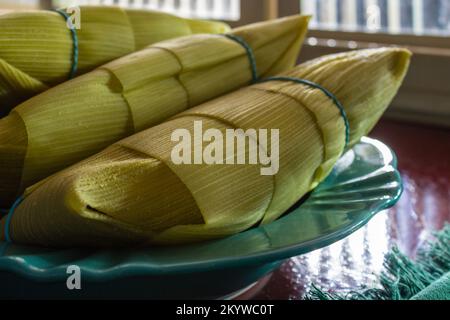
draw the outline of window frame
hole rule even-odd
[[[441,126],[450,128],[450,37],[430,35],[395,34],[355,31],[331,30],[311,29],[308,33],[309,38],[315,38],[314,42],[306,42],[300,57],[300,61],[308,60],[322,55],[350,50],[356,45],[358,49],[386,46],[400,46],[405,47],[412,51],[413,55],[409,72],[399,93],[386,113],[387,118]],[[278,10],[281,16],[292,15],[301,13],[299,0],[278,1]]]

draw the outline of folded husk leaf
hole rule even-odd
[[[25,11],[0,14],[0,98],[1,102],[0,117],[6,115],[15,106],[29,98],[51,87],[68,79],[73,61],[73,42],[71,33],[63,16],[56,12],[50,11]],[[229,31],[229,27],[225,23],[209,21],[200,21],[185,19],[162,12],[137,10],[127,10],[116,7],[108,7],[80,6],[80,29],[76,30],[79,46],[78,70],[77,75],[87,72],[105,63],[143,48],[151,44],[164,40],[196,33],[223,33]]]
[[[295,82],[271,81],[244,88],[181,113],[163,123],[115,143],[99,153],[27,189],[25,199],[15,211],[11,221],[11,235],[15,242],[53,246],[103,246],[137,244],[177,244],[222,237],[245,230],[260,223],[268,223],[276,219],[327,176],[345,149],[345,124],[338,108],[322,91]],[[350,147],[370,131],[396,94],[409,66],[410,53],[406,49],[382,48],[326,56],[303,64],[283,75],[307,79],[318,83],[333,93],[343,105],[350,121]],[[274,175],[261,176],[262,165],[175,164],[171,157],[173,149],[178,143],[171,140],[174,130],[185,129],[193,135],[194,121],[202,121],[203,132],[211,127],[224,133],[225,129],[279,129],[279,171]],[[246,160],[250,154],[246,147]],[[266,150],[272,152],[272,144]]]
[[[97,69],[51,89],[23,103],[11,111],[10,115],[0,120],[0,206],[7,207],[28,186],[66,167],[99,151],[116,141],[161,122],[181,111],[250,83],[252,76],[249,59],[243,46],[221,35],[202,34],[183,37],[158,43],[107,64]],[[242,37],[253,48],[259,73],[263,76],[271,75],[281,70],[288,70],[294,66],[307,29],[308,17],[294,16],[286,18],[255,24],[233,30],[231,34]]]

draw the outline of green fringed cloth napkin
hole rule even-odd
[[[381,288],[376,288],[362,289],[362,291],[354,291],[344,295],[342,294],[328,293],[322,288],[313,287],[308,299],[333,300],[450,300],[450,224],[446,224],[443,230],[437,233],[435,241],[427,243],[418,253],[416,261],[412,261],[395,247],[386,255],[384,264],[385,270],[380,277],[380,284]]]

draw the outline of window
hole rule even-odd
[[[450,35],[450,0],[303,0],[301,3],[301,12],[313,15],[311,27],[317,29],[322,29],[352,31],[382,32],[394,34],[400,33],[426,35]]]
[[[348,50],[387,46],[401,46],[408,47],[414,54],[409,72],[399,93],[385,115],[391,118],[444,126],[450,128],[450,0],[302,0],[294,2],[299,6],[294,8],[291,1],[279,1],[281,8],[291,2],[291,8],[284,14],[293,14],[297,12],[313,15],[309,36],[302,52],[300,60],[310,59],[326,54]]]

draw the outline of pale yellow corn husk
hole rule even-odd
[[[64,168],[99,151],[114,142],[156,124],[188,108],[248,84],[252,78],[249,59],[244,48],[240,44],[221,35],[209,35],[203,34],[184,37],[161,42],[114,61],[86,74],[51,89],[19,105],[6,117],[0,120],[0,207],[8,207],[24,188]],[[294,16],[287,18],[251,25],[233,30],[232,34],[242,37],[253,48],[259,73],[264,77],[280,70],[287,70],[294,66],[307,29],[308,17]]]
[[[51,87],[68,79],[73,61],[73,42],[71,32],[67,27],[64,17],[53,11],[35,11],[12,12],[0,14],[0,116],[6,115],[10,110],[21,102]],[[223,33],[229,31],[229,27],[225,24],[220,22],[191,20],[160,12],[137,10],[125,10],[118,7],[108,7],[80,6],[80,29],[76,30],[79,46],[78,70],[77,76],[107,62],[141,49],[151,44],[168,39],[198,33]]]
[[[338,108],[322,91],[295,82],[271,81],[250,86],[213,100],[179,114],[170,120],[113,144],[101,152],[27,189],[25,199],[15,211],[11,221],[11,237],[15,242],[53,246],[72,246],[76,245],[101,246],[139,244],[178,244],[222,237],[245,230],[259,223],[268,223],[276,219],[327,176],[345,149],[345,124]],[[312,80],[333,92],[343,105],[350,121],[350,147],[371,129],[392,100],[402,82],[409,65],[410,52],[402,49],[386,48],[331,55],[300,65],[284,75]],[[279,129],[279,171],[273,176],[262,176],[260,170],[263,165],[174,164],[170,155],[179,141],[172,141],[171,136],[175,129],[186,129],[193,135],[194,121],[202,121],[203,131],[212,127],[223,132],[227,129]]]

